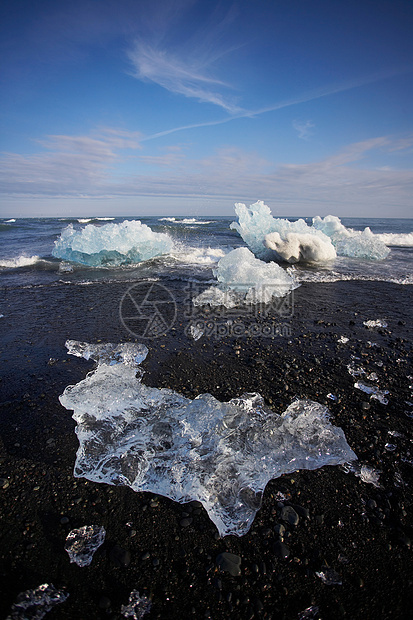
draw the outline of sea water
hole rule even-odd
[[[84,285],[96,281],[107,282],[120,281],[131,282],[157,279],[194,281],[206,286],[216,283],[212,271],[217,268],[219,260],[236,248],[247,246],[244,240],[230,225],[237,217],[233,216],[173,217],[168,216],[99,218],[16,218],[13,222],[8,218],[0,219],[0,285],[4,287]],[[402,285],[411,285],[413,281],[413,219],[400,219],[342,218],[341,222],[348,230],[361,231],[369,227],[373,234],[390,248],[388,256],[381,260],[341,256],[324,263],[299,263],[292,266],[280,262],[281,268],[292,270],[297,283],[308,282],[322,283],[344,280],[367,280],[390,282]],[[69,225],[80,235],[87,226],[100,227],[110,225],[122,225],[126,221],[139,221],[164,239],[171,240],[164,244],[165,252],[143,261],[129,261],[125,264],[102,264],[90,266],[54,256],[56,246]],[[312,227],[312,218],[303,218],[308,226]],[[285,218],[293,222],[300,218]]]

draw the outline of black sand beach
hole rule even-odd
[[[292,317],[242,315],[243,324],[289,326],[290,336],[204,336],[196,342],[184,333],[188,323],[182,302],[174,327],[163,337],[145,342],[150,353],[142,365],[146,385],[171,388],[189,397],[208,392],[224,402],[245,392],[259,392],[273,409],[281,414],[295,397],[312,399],[328,406],[335,425],[341,427],[360,462],[381,472],[379,488],[338,467],[297,472],[269,482],[261,508],[247,536],[219,538],[205,510],[197,504],[181,505],[162,497],[73,478],[73,467],[78,444],[71,415],[57,400],[66,386],[82,380],[94,363],[66,355],[65,340],[116,342],[134,340],[119,320],[119,302],[127,287],[121,283],[3,290],[0,351],[1,358],[0,549],[0,616],[6,618],[19,593],[47,582],[67,591],[70,597],[47,614],[49,619],[118,619],[132,589],[151,599],[152,607],[146,618],[279,619],[316,618],[329,619],[410,618],[413,601],[412,522],[413,435],[412,376],[411,287],[378,282],[355,282],[303,285],[295,291]],[[71,564],[63,545],[70,529],[93,524],[105,526],[107,538],[88,568]],[[347,367],[354,355],[368,373],[376,372],[380,389],[389,391],[387,406],[356,388]],[[241,558],[241,575],[233,576],[217,567],[217,556],[227,551]],[[282,520],[281,510],[288,504],[300,518],[295,525]],[[332,568],[341,584],[327,585],[317,573],[328,574]],[[388,327],[367,328],[362,321],[384,319]],[[182,301],[184,283],[175,282],[174,297]],[[338,342],[342,335],[350,339],[347,343]]]

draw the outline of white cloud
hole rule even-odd
[[[41,143],[50,150],[30,155],[4,154],[1,164],[0,188],[3,195],[47,197],[54,196],[88,196],[96,200],[110,196],[119,198],[119,205],[130,196],[212,198],[227,198],[232,201],[264,199],[279,205],[278,212],[310,215],[331,213],[375,216],[379,214],[409,216],[413,189],[413,174],[411,170],[399,170],[388,167],[376,168],[360,167],[359,162],[371,152],[378,149],[392,158],[397,157],[396,148],[410,148],[413,137],[380,137],[352,144],[323,160],[306,164],[289,163],[277,166],[257,154],[233,147],[222,148],[212,156],[196,160],[190,159],[181,146],[172,146],[162,152],[141,152],[138,134],[105,129],[92,136],[51,136]],[[131,148],[131,156],[125,157],[124,148]]]
[[[292,124],[294,129],[296,130],[300,139],[308,140],[313,134],[312,129],[316,126],[311,120],[304,121],[298,120],[294,120]]]
[[[185,97],[194,98],[202,102],[211,103],[220,107],[231,113],[236,113],[241,110],[229,98],[224,96],[219,92],[219,88],[228,87],[226,83],[207,73],[213,59],[200,60],[195,49],[185,59],[165,49],[156,48],[142,41],[138,41],[128,55],[134,69],[134,74],[138,79],[151,81],[171,92],[184,95]]]

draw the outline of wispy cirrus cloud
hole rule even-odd
[[[153,82],[171,92],[195,99],[201,102],[214,104],[232,114],[238,113],[242,110],[231,98],[221,93],[219,89],[231,87],[230,85],[214,77],[211,71],[211,67],[216,58],[214,56],[207,58],[200,58],[196,50],[192,50],[191,54],[184,59],[168,50],[153,46],[143,41],[137,41],[132,49],[127,53],[133,67],[133,75],[141,80]]]
[[[313,122],[309,120],[305,121],[299,120],[294,120],[292,124],[295,131],[297,131],[298,136],[300,139],[307,140],[313,135],[312,129],[316,126]]]

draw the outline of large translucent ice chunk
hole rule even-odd
[[[221,535],[234,534],[241,536],[247,532],[261,503],[261,497],[268,480],[301,468],[312,469],[354,460],[356,456],[347,444],[343,431],[330,423],[327,408],[315,402],[297,399],[281,416],[266,407],[260,394],[244,394],[227,402],[220,402],[208,393],[191,400],[171,390],[146,387],[136,376],[136,367],[121,362],[111,366],[107,362],[98,364],[97,369],[76,385],[67,387],[60,398],[63,407],[74,411],[73,417],[77,423],[76,432],[80,443],[73,474],[97,482],[126,485],[137,491],[150,491],[180,502],[201,501]],[[84,342],[77,350],[85,348],[88,357],[100,358],[101,348],[94,354],[92,344],[86,349]],[[116,351],[117,345],[108,345]],[[76,349],[71,341],[70,350]]]
[[[6,620],[40,620],[56,605],[62,603],[68,598],[69,594],[61,590],[56,589],[53,585],[45,583],[34,589],[28,590],[23,592],[18,595],[17,600],[13,605],[10,614]]]
[[[267,263],[255,257],[251,251],[244,247],[235,249],[219,260],[217,268],[213,272],[219,283],[218,287],[211,287],[193,300],[195,305],[209,304],[213,306],[220,305],[231,308],[237,305],[248,304],[269,303],[273,297],[283,297],[299,286],[292,277],[281,267],[275,263]]]
[[[173,249],[173,241],[167,234],[153,232],[151,228],[137,220],[127,221],[118,224],[112,223],[100,226],[89,224],[79,230],[74,229],[73,225],[69,224],[62,232],[60,236],[56,241],[52,253],[55,257],[91,266],[114,266],[138,263],[169,252]]]
[[[316,262],[323,262],[333,259],[335,255],[371,259],[385,259],[390,250],[383,242],[378,235],[374,235],[369,228],[359,231],[347,228],[343,225],[338,217],[329,215],[324,218],[314,217],[311,227],[302,219],[292,222],[286,219],[272,217],[269,207],[259,200],[248,208],[242,203],[235,204],[235,211],[238,217],[238,222],[233,222],[230,227],[238,232],[255,255],[262,260],[285,260],[289,262],[309,261]]]

